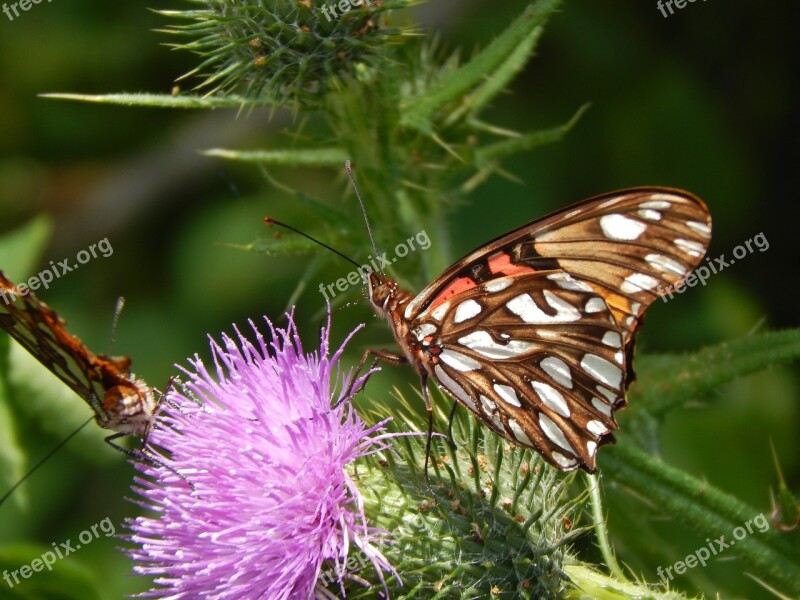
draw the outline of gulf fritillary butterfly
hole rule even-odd
[[[93,354],[78,338],[67,332],[66,323],[56,312],[30,292],[22,295],[14,284],[0,270],[0,327],[5,331],[62,381],[87,402],[94,411],[96,421],[101,427],[117,432],[107,440],[130,434],[144,437],[149,430],[157,404],[153,391],[143,381],[133,378],[130,373],[131,361],[129,357],[113,357]]]
[[[452,265],[415,297],[381,273],[366,272],[369,297],[377,312],[386,318],[403,355],[369,349],[360,361],[362,369],[370,355],[395,363],[411,363],[419,375],[430,422],[431,406],[426,383],[431,377],[445,393],[468,408],[484,425],[517,445],[533,448],[557,469],[595,471],[597,448],[614,441],[615,411],[626,405],[626,390],[634,378],[632,366],[634,337],[646,309],[658,298],[658,288],[678,285],[702,260],[711,238],[711,218],[704,201],[683,190],[653,187],[612,192],[579,202],[488,242]]]

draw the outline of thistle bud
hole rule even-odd
[[[374,63],[384,57],[387,44],[408,33],[406,29],[385,26],[386,11],[416,4],[419,0],[279,0],[267,2],[263,0],[188,0],[201,8],[182,11],[159,11],[162,15],[185,22],[170,26],[164,31],[189,39],[172,47],[196,52],[203,59],[200,65],[182,77],[199,76],[204,80],[196,87],[209,93],[236,93],[242,95],[245,103],[298,107],[313,105],[330,87],[333,78],[353,73],[359,63]]]

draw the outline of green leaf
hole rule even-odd
[[[714,487],[704,480],[700,480],[670,466],[624,441],[620,441],[614,449],[600,454],[599,459],[604,477],[616,484],[629,489],[646,500],[658,514],[672,515],[683,524],[714,541],[724,534],[726,542],[733,540],[733,530],[751,523],[751,532],[723,550],[723,557],[739,557],[744,570],[757,576],[787,594],[800,595],[800,546],[796,539],[769,527],[769,522],[766,516],[750,506]],[[766,528],[761,527],[761,518]]]
[[[643,356],[639,370],[639,381],[647,385],[636,389],[638,398],[632,405],[632,411],[643,407],[651,416],[662,416],[671,409],[694,399],[711,397],[720,386],[743,376],[754,373],[768,367],[800,359],[800,328],[773,332],[767,332],[706,348],[687,356]]]
[[[463,95],[483,82],[487,74],[497,72],[501,67],[510,68],[505,63],[520,52],[520,47],[527,48],[531,46],[531,37],[536,35],[536,29],[544,25],[548,18],[557,8],[562,0],[538,0],[532,4],[499,36],[494,40],[479,54],[469,62],[444,76],[437,86],[422,95],[407,101],[400,119],[401,126],[413,128],[428,134],[433,132],[432,120],[437,112],[443,109],[446,104],[457,101]],[[478,95],[482,101],[488,101],[489,96],[497,82],[491,83]]]
[[[770,439],[770,445],[778,481],[778,486],[777,499],[773,499],[774,508],[773,519],[774,525],[783,531],[794,531],[800,524],[800,503],[789,488],[786,483],[782,470],[774,445]]]
[[[483,108],[499,94],[504,91],[513,79],[523,68],[532,55],[537,42],[544,28],[540,26],[529,32],[522,42],[509,54],[498,68],[487,76],[484,82],[471,93],[464,97],[460,106],[450,114],[444,122],[444,126],[448,127],[459,121],[466,116],[473,117],[480,113]]]
[[[16,544],[0,547],[0,573],[8,573],[13,587],[8,586],[7,581],[0,581],[0,585],[4,590],[2,598],[25,600],[101,600],[102,596],[95,584],[92,572],[73,558],[59,560],[52,547]],[[19,572],[22,567],[36,565],[41,571],[30,570],[28,578],[23,578]],[[49,563],[51,555],[55,561],[51,563],[51,570],[46,569],[42,556],[46,556]],[[13,577],[13,572],[17,572],[18,584]]]
[[[269,225],[274,228],[247,244],[219,243],[218,245],[269,255],[285,254],[295,252],[305,252],[311,250],[318,250],[323,243],[312,240],[287,225],[277,225],[275,220]],[[298,202],[309,208],[319,216],[318,221],[325,226],[325,234],[313,234],[316,240],[324,239],[329,244],[335,244],[342,235],[346,235],[349,230],[350,222],[344,214],[307,195],[277,181],[263,168],[262,173],[274,186],[290,195]]]
[[[329,166],[342,167],[348,158],[347,154],[343,148],[313,148],[295,150],[291,149],[281,150],[241,151],[214,148],[202,152],[207,156],[224,158],[234,160],[271,165],[304,166]]]
[[[652,600],[684,600],[688,597],[673,590],[658,591],[651,586],[645,583],[621,581],[585,565],[572,564],[563,566],[564,572],[568,575],[575,587],[566,591],[563,596],[566,600],[629,600],[633,599]]]
[[[265,236],[261,236],[246,246],[241,246],[241,248],[257,253],[264,254],[268,256],[283,254],[309,251],[319,247],[309,240],[303,237],[289,233],[288,235],[280,234],[276,237]]]
[[[53,228],[52,219],[44,214],[30,220],[24,225],[0,238],[0,270],[4,271],[11,280],[17,282],[31,275],[38,262],[43,251],[50,238]]]
[[[560,141],[578,121],[590,105],[582,105],[568,122],[560,126],[550,129],[531,132],[518,137],[489,144],[477,150],[475,154],[475,163],[479,168],[508,156],[546,144]]]
[[[252,99],[242,96],[235,95],[217,96],[201,96],[188,94],[175,96],[164,94],[136,93],[122,93],[98,95],[63,93],[40,94],[40,97],[93,103],[129,106],[195,109],[230,108],[266,106],[266,104],[257,104]]]

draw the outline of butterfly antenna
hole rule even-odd
[[[24,482],[41,466],[65,445],[86,426],[90,423],[95,420],[95,417],[91,417],[54,448],[24,475],[9,491],[0,498],[0,505],[2,505],[9,496]]]
[[[115,345],[115,337],[120,317],[125,305],[125,300],[123,296],[119,296],[117,300],[113,315],[110,335],[109,354],[111,354]]]
[[[368,219],[364,204],[357,185],[351,166],[351,161],[347,160],[345,163],[345,169],[350,179],[359,203],[373,250],[374,256],[378,256],[378,251]],[[382,270],[379,272],[383,273]]]
[[[295,233],[329,250],[355,266],[360,271],[363,267],[341,252],[324,243],[308,234],[294,227],[269,217],[264,217],[265,223],[277,225]]]

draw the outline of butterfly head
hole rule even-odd
[[[145,383],[137,380],[133,380],[110,388],[106,391],[103,401],[104,416],[97,415],[97,423],[102,427],[122,433],[143,436],[150,427],[156,407],[156,401],[151,391]]]
[[[394,291],[397,287],[396,283],[381,273],[377,273],[367,266],[362,269],[362,276],[367,286],[368,296],[375,309],[379,312],[385,312],[393,296]]]

